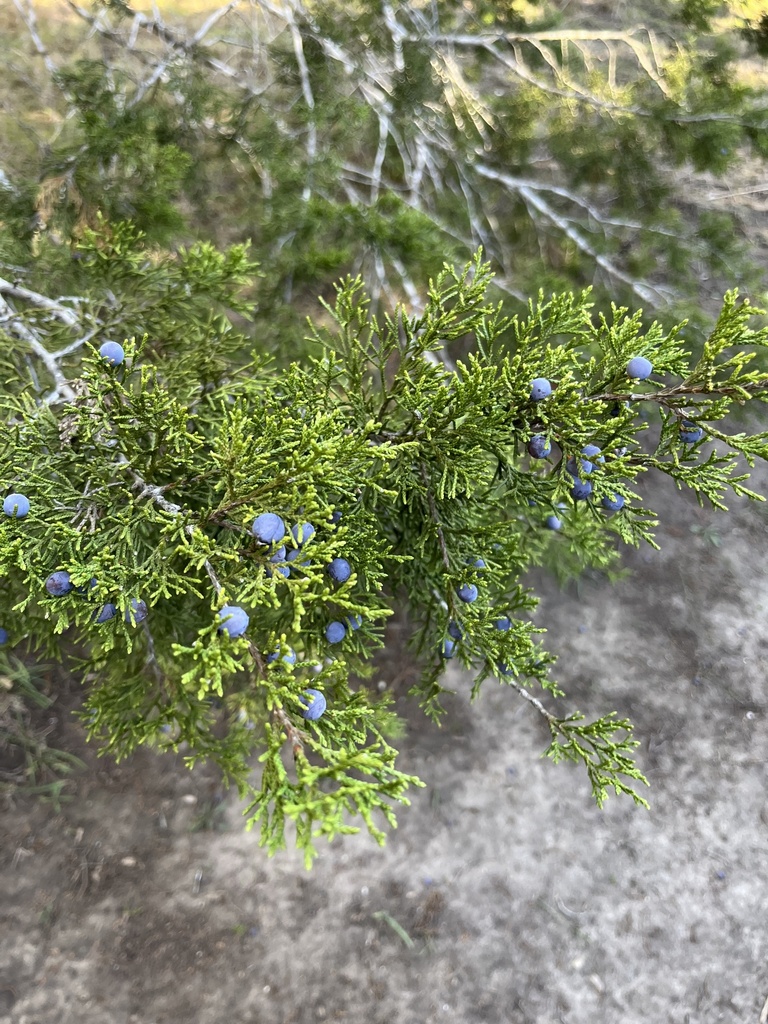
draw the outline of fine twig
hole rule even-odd
[[[561,215],[535,191],[522,185],[518,190],[520,194],[529,205],[570,239],[584,254],[589,256],[596,264],[610,276],[628,286],[641,300],[653,306],[668,302],[667,297],[658,286],[653,286],[632,277],[620,269],[606,256],[595,249],[580,231]]]
[[[274,708],[273,715],[285,733],[287,738],[291,744],[292,752],[294,759],[304,756],[304,745],[301,732],[293,723],[283,708]]]
[[[560,720],[546,709],[539,699],[531,694],[520,684],[510,677],[505,676],[504,681],[505,685],[508,685],[533,706],[546,720],[551,730],[560,731]]]
[[[435,524],[443,562],[447,570],[450,571],[450,560],[443,530],[437,511],[433,495],[429,483],[426,466],[422,463],[420,467],[422,478],[424,484],[430,510],[430,514],[432,519]]]
[[[73,391],[61,370],[56,360],[48,351],[32,330],[10,306],[4,297],[0,293],[0,318],[5,322],[9,322],[17,335],[28,345],[43,364],[55,383],[55,389],[46,397],[46,403],[51,404],[61,397],[69,401],[73,401],[75,396]]]
[[[651,401],[660,404],[666,404],[672,399],[689,396],[714,395],[739,398],[745,391],[751,394],[757,394],[768,391],[768,385],[760,382],[749,382],[736,386],[730,386],[726,384],[707,385],[703,384],[689,385],[684,381],[679,384],[671,387],[663,388],[653,392],[633,393],[616,393],[608,392],[589,396],[589,401],[622,402],[630,402]]]
[[[42,41],[38,29],[36,13],[31,0],[27,0],[26,6],[19,0],[14,0],[14,4],[24,22],[32,42],[39,56],[41,56],[49,73],[53,79],[58,69],[47,48]]]
[[[165,491],[171,488],[174,484],[169,484],[161,486],[150,484],[132,467],[126,456],[120,453],[117,458],[118,463],[126,466],[133,481],[133,487],[139,490],[137,501],[148,497],[161,509],[174,517],[179,515],[184,511],[182,506],[167,500],[164,495]],[[218,598],[222,594],[223,588],[210,561],[206,558],[203,563]],[[195,526],[192,522],[184,526],[184,533],[191,538],[194,534]]]
[[[59,302],[19,284],[0,278],[0,293],[28,302],[34,306],[48,311],[67,326],[73,328],[80,326],[80,319],[74,311]]]

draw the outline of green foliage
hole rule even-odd
[[[736,242],[740,226],[735,208],[678,185],[680,167],[724,177],[749,153],[765,157],[766,95],[758,77],[741,75],[739,19],[726,29],[710,0],[698,0],[606,14],[545,3],[360,4],[357,0],[298,2],[282,8],[256,0],[251,25],[233,10],[201,26],[144,16],[123,1],[79,11],[87,29],[104,45],[79,46],[44,85],[51,94],[51,131],[42,134],[32,113],[22,110],[16,118],[38,147],[0,148],[14,191],[0,192],[0,217],[14,223],[14,236],[39,260],[50,258],[47,247],[80,238],[101,213],[109,223],[128,218],[154,243],[182,246],[201,236],[225,245],[251,240],[253,257],[268,270],[251,296],[264,314],[261,342],[296,357],[303,316],[319,292],[329,297],[333,279],[361,272],[375,302],[385,308],[424,287],[445,260],[463,262],[481,243],[496,272],[498,289],[520,302],[540,288],[566,290],[594,283],[601,305],[618,298],[661,310],[669,300],[697,296],[707,268],[740,286],[763,286],[763,273]],[[259,52],[255,67],[243,65],[243,52]]]
[[[749,42],[759,56],[763,58],[768,57],[768,12],[762,12],[758,18],[747,22],[741,29],[742,34]]]
[[[765,155],[766,91],[737,74],[737,36],[721,29],[710,0],[663,5],[656,29],[589,22],[590,12],[489,0],[420,5],[301,0],[281,8],[255,0],[250,25],[228,9],[194,29],[135,12],[125,0],[78,9],[95,41],[42,71],[51,130],[40,130],[36,110],[13,113],[26,145],[0,144],[0,394],[0,486],[27,494],[33,508],[24,520],[0,515],[0,624],[27,657],[61,658],[62,639],[88,691],[82,720],[102,751],[124,758],[142,744],[216,762],[246,803],[245,818],[271,854],[293,837],[310,865],[319,839],[366,828],[380,843],[417,779],[398,770],[394,742],[404,729],[386,697],[368,685],[375,658],[394,643],[387,622],[396,612],[420,674],[410,693],[434,720],[444,715],[446,654],[473,675],[473,700],[490,678],[526,700],[550,727],[549,758],[583,764],[598,805],[612,789],[644,804],[630,723],[609,713],[589,722],[565,698],[532,616],[537,596],[522,583],[529,568],[543,565],[565,582],[591,570],[615,579],[621,545],[656,544],[657,517],[643,502],[643,473],[655,469],[719,509],[730,492],[756,499],[744,467],[768,456],[768,433],[734,432],[730,413],[768,393],[763,356],[768,329],[751,327],[759,311],[730,291],[712,331],[694,302],[704,267],[738,282],[761,282],[737,241],[732,209],[677,186],[677,168],[724,176],[748,150]],[[285,558],[255,541],[250,524],[263,511],[317,527],[300,551],[288,533]],[[572,467],[587,444],[600,446],[585,500],[575,500]],[[218,611],[233,603],[250,615],[244,636],[220,632]],[[68,570],[76,589],[54,599],[44,582],[53,570]],[[321,718],[305,719],[302,696],[309,685],[328,699]],[[97,352],[107,339],[124,345],[125,362],[112,368]],[[648,357],[655,373],[642,383],[627,377],[628,361]],[[350,580],[334,584],[325,569],[335,556],[350,561]],[[526,444],[538,434],[553,445],[548,459],[529,458]],[[357,621],[338,644],[325,638],[328,623]],[[552,382],[552,396],[533,402],[530,382],[541,376]],[[138,598],[150,609],[143,622],[129,611]],[[669,301],[691,317],[670,325]],[[702,441],[685,443],[691,423],[704,429]],[[108,601],[118,613],[101,624],[94,621]],[[458,597],[464,586],[477,587],[476,601]]]
[[[648,804],[624,779],[642,782],[647,785],[647,781],[634,764],[632,753],[640,743],[631,738],[632,726],[628,720],[617,720],[614,713],[585,726],[579,724],[583,719],[582,715],[577,714],[551,724],[552,742],[544,753],[556,763],[566,760],[585,765],[597,805],[602,808],[610,787],[617,794],[628,794],[638,804],[649,808]]]
[[[183,221],[174,202],[190,169],[192,159],[172,140],[173,130],[163,103],[122,103],[125,83],[119,74],[116,79],[101,61],[82,60],[56,74],[56,82],[69,98],[79,131],[74,137],[79,148],[76,157],[69,146],[59,144],[59,157],[53,156],[45,170],[49,183],[60,182],[60,195],[52,199],[52,205],[59,205],[63,194],[66,198],[65,217],[73,229],[92,222],[97,209],[111,220],[131,218],[140,230],[151,232],[153,238],[163,241],[179,230]]]
[[[310,865],[317,839],[367,828],[380,842],[417,779],[398,770],[391,739],[399,729],[387,700],[366,685],[374,655],[391,641],[384,626],[395,609],[403,609],[420,678],[411,691],[429,715],[440,717],[448,624],[461,630],[455,659],[475,676],[473,699],[489,677],[517,692],[547,719],[552,735],[548,756],[584,763],[598,804],[611,788],[644,803],[631,784],[644,779],[632,760],[631,725],[608,715],[586,724],[578,711],[560,716],[540,702],[563,697],[530,616],[537,598],[520,580],[531,565],[559,566],[562,577],[590,568],[614,572],[620,543],[654,542],[655,514],[641,504],[637,480],[654,468],[721,508],[728,490],[751,497],[737,459],[767,456],[766,435],[728,434],[726,418],[733,403],[766,399],[768,375],[754,368],[754,355],[768,343],[768,329],[750,327],[757,310],[731,292],[699,359],[692,360],[680,324],[669,330],[621,307],[596,316],[588,291],[536,298],[521,317],[488,300],[492,271],[479,254],[459,272],[448,266],[430,282],[421,314],[374,312],[359,277],[341,281],[321,323],[309,322],[308,357],[279,372],[235,329],[229,311],[243,319],[254,268],[242,246],[221,253],[205,243],[151,260],[142,234],[121,224],[86,235],[77,252],[83,294],[73,317],[58,300],[28,290],[15,296],[26,309],[10,320],[0,341],[5,391],[0,399],[2,487],[26,493],[33,507],[27,518],[0,520],[0,574],[4,580],[2,620],[15,646],[56,658],[63,634],[88,685],[84,722],[103,750],[122,758],[142,744],[183,751],[188,764],[211,758],[247,801],[246,818],[270,853],[284,846],[288,821]],[[317,533],[298,550],[290,532],[283,543],[297,555],[285,577],[249,530],[255,515],[276,511],[287,524],[312,522]],[[600,445],[589,501],[575,501],[566,462],[588,444]],[[226,603],[246,608],[251,624],[241,638],[219,631],[217,611]],[[301,694],[310,685],[325,694],[329,708],[316,722],[302,718]],[[55,569],[66,569],[79,591],[51,598],[43,583]],[[96,351],[104,335],[124,342],[125,361],[113,368]],[[363,622],[336,645],[326,641],[326,625],[355,615]],[[640,354],[651,360],[655,374],[643,383],[627,379],[627,362]],[[707,440],[688,446],[678,437],[683,418],[704,426]],[[537,433],[554,444],[549,459],[530,460],[525,445]],[[349,581],[336,585],[324,570],[339,555],[353,566]],[[543,376],[553,383],[549,399],[531,401],[531,380]],[[134,597],[146,602],[150,615],[138,624],[127,613]],[[116,604],[117,616],[99,625],[93,620],[106,601]],[[464,604],[457,595],[463,583],[477,586],[478,600]],[[624,496],[624,509],[608,515],[600,499]],[[544,527],[553,512],[564,522],[558,533]],[[145,331],[116,336],[118,322]],[[513,620],[506,632],[493,626],[500,614]]]

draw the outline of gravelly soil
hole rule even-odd
[[[254,835],[242,832],[237,804],[219,794],[215,776],[147,752],[118,767],[103,761],[81,779],[76,797],[57,814],[47,805],[21,803],[4,811],[0,841],[0,1022],[15,1024],[174,1024],[227,1022],[287,1024],[334,1021],[410,1024],[457,1021],[463,1024],[649,1024],[758,1024],[768,993],[768,742],[766,512],[738,500],[730,517],[700,510],[688,497],[656,483],[655,498],[664,515],[663,551],[629,553],[633,576],[615,587],[592,584],[566,595],[545,579],[539,618],[561,658],[560,675],[573,702],[595,714],[614,708],[637,723],[640,763],[652,783],[650,813],[619,798],[596,810],[581,770],[540,759],[547,737],[539,717],[511,691],[490,685],[473,708],[467,700],[468,680],[457,673],[449,723],[440,731],[399,700],[411,726],[400,763],[426,780],[383,851],[366,836],[346,837],[323,849],[311,875],[294,852],[266,860]],[[67,743],[78,743],[78,726],[63,722]]]

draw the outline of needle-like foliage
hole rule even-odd
[[[589,292],[537,297],[523,316],[509,316],[487,297],[492,274],[479,252],[461,271],[448,266],[431,281],[418,316],[401,306],[375,316],[360,279],[346,278],[307,328],[308,357],[279,372],[231,319],[254,268],[242,246],[222,253],[203,243],[153,262],[140,233],[119,225],[100,235],[87,233],[77,250],[84,288],[76,304],[4,281],[0,463],[4,492],[27,495],[29,515],[0,517],[0,620],[12,647],[58,658],[63,639],[88,688],[84,717],[91,736],[118,758],[147,743],[215,761],[248,801],[246,814],[270,852],[284,845],[287,820],[310,863],[317,839],[367,827],[378,840],[417,779],[398,770],[393,740],[399,727],[386,697],[367,685],[373,658],[391,640],[385,626],[399,610],[420,675],[411,693],[432,717],[443,715],[444,671],[448,655],[474,675],[473,697],[489,677],[523,697],[545,718],[553,738],[547,755],[583,762],[597,803],[612,789],[642,802],[630,723],[607,714],[592,722],[556,704],[562,693],[531,617],[537,597],[521,582],[527,569],[543,563],[572,576],[589,567],[612,571],[622,543],[654,542],[655,514],[642,505],[640,477],[656,468],[719,508],[729,492],[751,496],[741,460],[768,456],[766,435],[731,434],[726,418],[733,402],[766,401],[768,378],[750,359],[768,340],[768,329],[751,326],[756,310],[731,292],[700,358],[691,359],[680,324],[668,331],[618,307],[603,315],[592,308]],[[286,534],[267,547],[250,526],[264,512],[281,517]],[[587,500],[576,498],[570,471],[593,444]],[[244,609],[250,622],[242,635],[230,636],[217,613],[226,605]],[[651,361],[654,373],[641,383],[626,376],[628,362],[639,355]],[[51,597],[44,581],[57,570],[69,572],[73,590]],[[307,718],[304,691],[311,686],[328,700],[321,717]],[[116,366],[98,354],[104,340],[120,341],[126,358]],[[532,459],[526,447],[535,434],[553,445],[548,458]],[[683,421],[703,427],[705,437],[694,445],[680,440]],[[352,567],[348,580],[333,579],[326,569],[338,557]],[[114,311],[152,331],[120,334]],[[550,381],[549,398],[532,399],[532,380]],[[450,349],[460,340],[470,355],[453,361]],[[619,495],[625,504],[613,514],[602,503]],[[342,623],[340,642],[329,640],[329,623]],[[553,513],[562,521],[559,532],[545,528]]]
[[[643,473],[656,469],[719,510],[732,493],[759,499],[747,486],[748,468],[768,455],[768,433],[733,427],[733,407],[764,402],[768,391],[761,313],[731,290],[712,330],[695,300],[705,273],[750,286],[762,273],[742,257],[727,174],[746,154],[765,156],[766,89],[738,75],[738,21],[715,20],[710,0],[673,5],[652,24],[561,5],[455,0],[438,3],[250,0],[186,19],[138,11],[126,0],[66,4],[68,31],[57,37],[23,0],[0,108],[0,489],[0,663],[10,679],[24,658],[68,659],[84,682],[88,734],[115,758],[146,744],[216,762],[244,799],[247,818],[271,853],[285,844],[288,824],[310,864],[317,840],[366,827],[380,842],[417,779],[399,770],[394,742],[402,731],[388,691],[370,685],[406,637],[416,673],[410,693],[434,720],[446,714],[445,665],[458,664],[470,674],[473,699],[490,678],[528,702],[550,730],[549,758],[582,763],[598,805],[612,790],[644,803],[631,723],[594,708],[592,721],[566,703],[537,624],[527,570],[544,565],[566,581],[591,568],[614,577],[622,544],[656,544],[657,517],[644,501]],[[55,572],[67,592],[54,597],[45,586]],[[253,532],[266,514],[274,544]],[[676,303],[692,320],[674,326]]]

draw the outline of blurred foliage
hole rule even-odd
[[[547,3],[452,2],[362,4],[353,0],[315,0],[278,9],[256,0],[250,17],[240,5],[192,17],[139,14],[124,2],[58,9],[35,22],[32,7],[16,21],[11,80],[2,96],[2,119],[9,129],[0,157],[9,184],[0,194],[0,216],[11,229],[0,254],[10,264],[38,265],[44,278],[54,270],[45,243],[70,244],[101,215],[107,223],[130,219],[152,244],[172,249],[198,238],[251,243],[253,258],[267,269],[251,297],[265,315],[263,343],[287,355],[295,351],[301,322],[318,293],[329,297],[331,282],[343,273],[362,273],[377,305],[414,296],[447,260],[464,260],[481,243],[497,274],[495,287],[516,305],[539,289],[593,286],[598,299],[637,303],[672,319],[685,303],[696,305],[703,292],[737,285],[751,292],[765,287],[763,267],[751,259],[736,207],[707,196],[706,181],[731,174],[748,153],[765,158],[768,104],[763,86],[739,73],[745,35],[756,45],[762,23],[755,11],[703,1],[645,5],[622,14]],[[50,49],[45,63],[29,49],[29,37]],[[39,98],[46,100],[46,119],[39,118]]]

